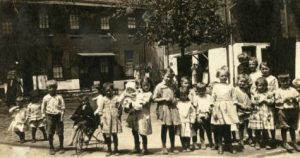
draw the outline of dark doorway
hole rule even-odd
[[[198,82],[203,82],[203,75],[204,73],[208,73],[208,53],[207,51],[198,55],[196,55],[196,57],[198,61],[198,65],[197,74]]]
[[[192,60],[192,56],[190,55],[184,55],[186,56],[181,56],[177,58],[178,75],[178,77],[179,79],[184,76],[189,76],[190,78],[191,74]]]
[[[80,77],[79,75],[80,83],[80,88],[83,89],[89,89],[93,86],[94,82],[95,81],[99,81],[101,85],[105,82],[112,82],[114,78],[113,77],[114,71],[113,73],[114,62],[114,58],[112,57],[102,57],[92,56],[87,57],[79,56],[80,60],[79,67],[79,71]]]
[[[271,51],[269,54],[270,61],[272,66],[272,73],[277,76],[278,74],[283,73],[289,73],[292,79],[295,77],[295,55],[296,39],[294,38],[278,38],[271,43]]]
[[[25,60],[22,66],[21,71],[22,76],[23,80],[23,84],[24,94],[26,96],[30,95],[29,94],[33,89],[33,80],[32,75],[33,77],[32,68],[32,63],[30,61],[26,60]]]

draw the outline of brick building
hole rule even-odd
[[[145,65],[149,64],[154,69],[159,69],[158,58],[154,55],[155,47],[148,47],[143,39],[136,38],[135,33],[144,26],[142,16],[144,12],[142,9],[135,9],[125,14],[119,16],[115,16],[120,5],[114,0],[106,0],[56,1],[52,0],[46,1],[17,1],[1,0],[0,5],[0,58],[1,62],[0,73],[0,81],[5,82],[7,71],[12,68],[14,61],[18,61],[21,63],[17,67],[23,80],[25,92],[28,92],[34,88],[36,82],[33,77],[38,75],[37,80],[49,79],[53,78],[59,81],[59,85],[66,86],[62,89],[77,89],[89,88],[97,81],[103,82],[108,81],[132,78],[134,69],[137,65]]]

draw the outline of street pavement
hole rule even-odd
[[[8,109],[4,105],[0,103],[0,158],[13,158],[20,157],[24,158],[39,157],[49,157],[48,152],[48,141],[38,141],[35,143],[31,143],[31,131],[26,131],[26,138],[27,142],[23,144],[18,143],[18,139],[14,133],[7,131],[9,125],[11,120],[12,119],[8,113]],[[64,133],[65,137],[65,144],[66,152],[62,155],[57,153],[54,157],[71,157],[75,156],[92,158],[93,157],[105,157],[105,148],[101,149],[97,146],[93,144],[89,146],[80,154],[76,156],[75,148],[67,146],[69,141],[72,130],[73,123],[70,119],[70,117],[73,112],[78,105],[75,99],[66,103],[65,129]],[[148,147],[151,154],[145,157],[160,157],[164,156],[160,154],[161,145],[160,136],[160,122],[156,118],[155,109],[156,105],[153,104],[151,111],[151,115],[153,131],[152,135],[148,136]],[[240,151],[234,155],[230,153],[226,152],[221,157],[260,157],[271,156],[281,154],[286,152],[283,148],[279,147],[277,149],[269,150],[262,149],[260,150],[256,150],[250,146],[246,145],[244,151]],[[133,138],[131,134],[131,130],[126,127],[126,123],[125,121],[126,117],[125,114],[122,118],[123,128],[123,133],[119,134],[119,143],[120,157],[131,157],[133,156],[128,154],[133,147]],[[168,157],[197,157],[220,157],[217,153],[217,151],[208,148],[205,150],[197,150],[189,153],[169,154]],[[178,136],[176,136],[176,145],[180,150],[180,141]],[[38,130],[37,135],[37,139],[42,139],[42,134]],[[58,147],[58,138],[55,136],[54,144]],[[280,139],[280,133],[278,130],[277,134],[277,138]],[[295,153],[289,155],[300,155]],[[93,102],[91,106],[95,106]]]

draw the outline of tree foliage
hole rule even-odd
[[[181,48],[181,53],[184,54],[184,49],[188,47],[192,44],[213,43],[225,43],[228,33],[228,26],[223,22],[221,17],[216,13],[220,8],[220,0],[128,0],[123,0],[125,4],[127,4],[129,8],[145,8],[145,12],[143,18],[146,24],[145,31],[145,36],[150,43],[156,42],[160,45],[168,45],[177,46]],[[130,10],[127,7],[126,11]]]

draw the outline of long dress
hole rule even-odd
[[[177,102],[177,106],[179,113],[181,122],[180,131],[180,136],[183,137],[190,137],[195,136],[195,132],[192,127],[192,124],[195,123],[196,117],[196,113],[195,109],[191,103],[190,101],[184,101],[186,102],[180,101]]]
[[[133,104],[139,104],[137,105],[132,105],[134,106],[138,109],[140,108],[137,106],[141,105],[142,106],[141,109],[136,111],[137,115],[138,125],[138,131],[140,135],[148,135],[152,134],[152,129],[150,111],[152,93],[150,92],[143,92],[138,94],[137,95],[137,101]]]
[[[274,97],[273,93],[269,92],[262,93],[258,93],[256,90],[252,95],[251,97],[252,103],[255,107],[255,109],[252,113],[249,119],[249,128],[252,129],[260,129],[258,130],[265,129],[270,130],[275,129],[274,118]]]
[[[101,116],[100,124],[102,125],[102,129],[103,133],[108,134],[116,133],[120,133],[122,132],[121,117],[121,110],[122,108],[120,104],[119,105],[118,97],[115,97],[109,98],[105,96],[100,101],[98,106],[99,106],[97,112],[98,111],[100,116]]]
[[[239,121],[237,112],[236,107],[234,104],[236,100],[234,92],[234,88],[228,84],[218,83],[213,86],[212,95],[213,102],[214,106],[212,112],[211,124],[216,125],[233,125],[238,123]]]

